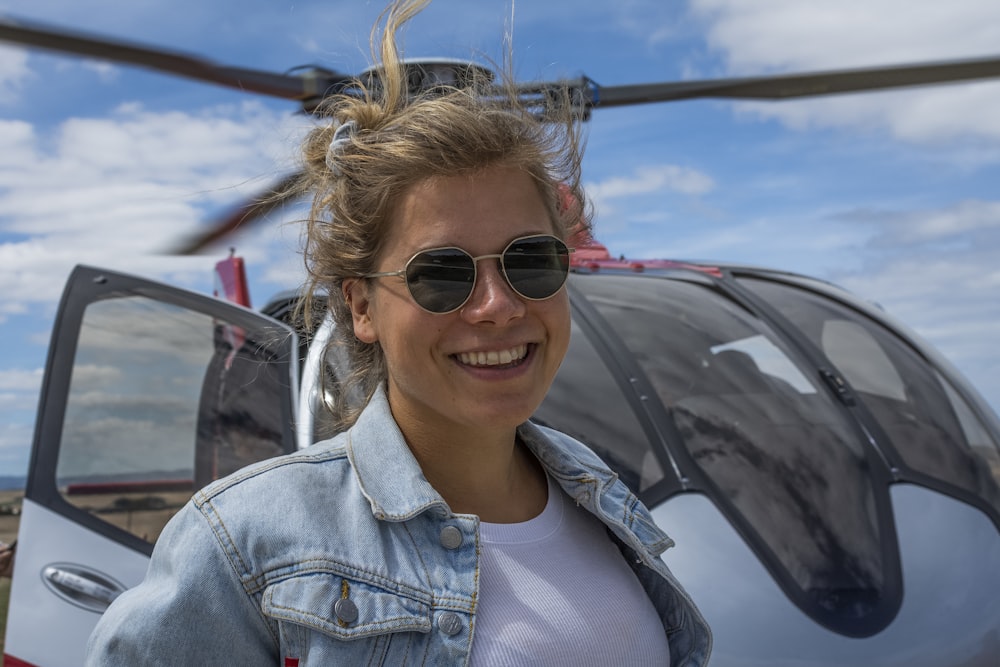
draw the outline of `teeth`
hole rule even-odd
[[[458,357],[462,364],[476,366],[490,366],[505,365],[522,359],[526,356],[527,350],[527,345],[521,345],[507,350],[484,352],[472,352],[460,353]]]

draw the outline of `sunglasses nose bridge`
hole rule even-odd
[[[475,278],[467,302],[472,300],[482,298],[475,295],[479,289],[495,290],[498,286],[509,296],[516,298],[520,296],[519,292],[512,285],[503,264],[504,253],[495,253],[471,257],[475,268]],[[482,260],[496,260],[495,264],[490,262],[491,266],[496,268],[483,270],[480,266]]]
[[[503,255],[502,253],[498,253],[494,254],[489,254],[472,257],[470,256],[473,263],[478,269],[478,265],[480,261],[485,260],[492,259],[496,259],[502,263]]]

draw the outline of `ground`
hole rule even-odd
[[[0,581],[0,654],[2,654],[4,647],[5,634],[9,599],[10,589],[10,579],[2,578]]]
[[[0,654],[3,653],[11,580],[7,578],[0,578]],[[0,513],[0,542],[11,543],[16,539],[19,520],[19,514]],[[20,501],[23,496],[23,491],[0,491],[0,509],[11,507],[20,507]]]

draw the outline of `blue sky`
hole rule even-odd
[[[695,101],[596,111],[590,125],[585,180],[596,207],[596,234],[616,255],[747,262],[806,273],[837,282],[884,306],[949,357],[998,410],[1000,400],[1000,83],[988,82],[793,102],[759,104]],[[247,261],[255,304],[301,281],[298,232],[289,215],[224,243],[202,256],[177,258],[162,254],[171,244],[293,167],[297,140],[311,122],[288,103],[144,71],[0,46],[0,458],[0,476],[26,471],[37,398],[54,310],[70,267],[83,262],[149,276],[210,292],[212,265],[234,245]],[[604,85],[874,65],[992,55],[1000,49],[1000,3],[990,0],[842,0],[822,3],[797,0],[647,0],[589,1],[437,0],[405,33],[406,55],[502,60],[502,37],[512,25],[514,69],[522,80],[586,75]],[[217,62],[280,72],[309,63],[354,73],[368,66],[367,36],[382,3],[257,0],[149,0],[131,3],[103,0],[0,0],[1,13],[200,54]]]

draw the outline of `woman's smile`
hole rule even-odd
[[[523,362],[528,353],[528,345],[524,344],[510,348],[497,351],[483,351],[463,352],[453,356],[463,365],[477,367],[510,367],[518,365]]]

